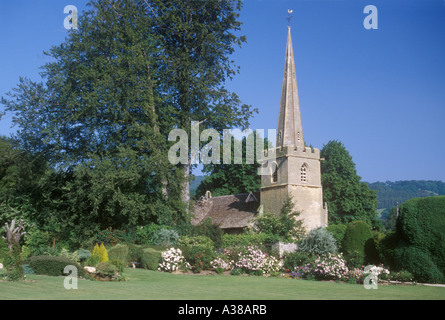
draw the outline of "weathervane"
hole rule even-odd
[[[288,10],[288,15],[287,19],[290,27],[290,24],[293,17],[292,16],[293,10],[289,9]]]

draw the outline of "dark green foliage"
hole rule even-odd
[[[401,204],[412,198],[416,198],[440,195],[445,195],[445,182],[437,181],[418,180],[416,181],[400,181],[390,182],[392,181],[370,183],[369,187],[374,190],[378,191],[378,208],[391,208],[396,206],[397,202]]]
[[[219,196],[255,192],[259,191],[261,186],[261,177],[258,173],[259,163],[250,164],[246,163],[247,155],[247,138],[243,137],[242,141],[240,142],[231,137],[231,157],[230,164],[210,164],[204,166],[203,172],[207,174],[204,179],[197,188],[195,198],[198,198],[204,195],[207,191],[211,191],[212,196]],[[235,152],[235,143],[241,143],[241,155],[242,163],[235,164],[234,158]],[[249,150],[254,155],[256,155],[256,136],[252,132],[253,150]],[[268,139],[264,140],[265,149],[268,149]],[[221,150],[227,151],[222,142],[221,143]]]
[[[224,234],[222,238],[223,242],[222,247],[225,248],[238,247],[242,247],[246,248],[249,246],[253,246],[261,248],[264,252],[264,247],[272,244],[275,238],[273,235],[264,233],[246,233],[242,234]]]
[[[361,177],[357,175],[354,163],[351,156],[342,143],[338,141],[330,141],[321,149],[321,157],[325,159],[321,164],[321,175],[324,201],[327,202],[329,210],[329,223],[339,224],[342,223],[348,223],[355,220],[362,220],[367,222],[371,225],[376,225],[378,222],[376,217],[377,197],[377,192],[369,188],[368,184],[361,182]]]
[[[191,266],[193,272],[199,272],[203,270],[207,270],[211,268],[210,263],[215,257],[215,246],[213,241],[209,237],[203,236],[182,236],[178,242],[178,246],[182,252],[185,259]]]
[[[313,256],[309,253],[308,252],[304,252],[296,251],[297,252],[288,253],[284,256],[283,267],[286,271],[286,269],[290,271],[297,269],[297,267],[302,267],[309,263],[313,260]]]
[[[157,271],[161,257],[162,252],[161,250],[157,250],[153,248],[146,248],[142,250],[141,263],[141,267],[145,269],[156,271]]]
[[[362,221],[354,221],[349,223],[346,229],[342,244],[342,250],[345,255],[346,261],[352,261],[352,265],[356,266],[360,266],[365,263],[366,258],[365,253],[366,253],[365,249],[369,244],[373,242],[373,237],[370,226],[366,222]]]
[[[265,213],[261,216],[258,216],[255,220],[255,227],[257,232],[267,234],[273,236],[275,241],[291,242],[300,239],[304,235],[305,231],[302,221],[297,219],[300,213],[294,210],[294,204],[291,197],[287,197],[284,202],[280,212],[278,216],[270,213]]]
[[[380,261],[391,270],[395,270],[396,268],[394,261],[394,251],[398,245],[400,240],[398,236],[395,232],[390,232],[377,244],[377,249]]]
[[[78,271],[78,275],[81,276],[84,274],[83,268],[76,262],[72,260],[63,257],[53,256],[46,256],[34,256],[28,259],[27,263],[34,272],[36,274],[42,275],[57,276],[63,276],[64,268],[69,265],[75,266]]]
[[[433,282],[444,278],[445,270],[445,196],[436,196],[438,197],[417,198],[409,200],[401,205],[400,210],[400,215],[397,224],[396,234],[400,240],[395,256],[395,263],[397,268],[402,269],[412,272],[415,277],[420,277],[419,281],[424,281]],[[425,271],[421,273],[419,261],[423,261],[425,265]],[[430,280],[427,276],[430,275]]]
[[[413,274],[414,278],[419,282],[430,283],[444,283],[445,281],[444,275],[431,258],[426,252],[422,250],[412,246],[407,247],[401,246],[396,249],[394,255],[394,261],[398,268],[406,270]]]
[[[125,244],[117,244],[107,250],[108,257],[111,262],[119,261],[122,265],[127,265],[129,261],[130,252],[129,247]]]
[[[106,262],[101,262],[97,267],[97,273],[103,278],[115,278],[120,276],[120,272],[124,271],[123,270],[120,265],[119,262],[117,265],[111,262],[112,261],[108,261]]]
[[[345,224],[329,224],[326,228],[326,230],[330,232],[336,241],[337,243],[338,249],[341,250],[341,245],[343,241],[344,236],[346,231],[347,225]]]

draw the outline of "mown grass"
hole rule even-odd
[[[150,300],[309,300],[313,299],[322,300],[340,299],[357,300],[440,300],[445,299],[445,287],[431,287],[416,285],[379,285],[378,290],[367,290],[361,285],[287,279],[246,276],[204,275],[188,275],[172,274],[136,269],[126,269],[125,274],[128,280],[124,282],[104,282],[78,279],[78,290],[68,290],[64,288],[64,277],[57,277],[29,275],[27,281],[15,282],[0,282],[0,300],[7,300]]]

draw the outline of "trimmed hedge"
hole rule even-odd
[[[146,248],[142,250],[141,261],[141,267],[145,269],[156,271],[157,271],[159,264],[161,259],[162,251],[154,249],[155,248]]]
[[[348,260],[353,260],[356,267],[364,263],[366,259],[365,254],[366,254],[365,249],[369,247],[371,242],[373,243],[373,237],[370,226],[366,222],[362,221],[353,221],[347,225],[344,237],[342,243],[342,250]]]
[[[34,256],[28,259],[27,263],[32,270],[33,270],[35,274],[43,275],[56,276],[61,276],[66,275],[63,273],[65,267],[69,265],[76,266],[79,276],[83,276],[84,272],[83,268],[76,262],[70,259],[64,257],[54,256],[41,255],[39,256]]]
[[[395,264],[398,269],[404,269],[412,273],[418,281],[427,282],[445,282],[445,196],[434,196],[436,197],[417,198],[411,199],[402,204],[400,208],[399,215],[396,225],[396,233],[400,241],[394,256]]]

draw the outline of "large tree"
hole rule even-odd
[[[159,208],[173,204],[176,209],[174,188],[180,181],[174,167],[168,163],[166,148],[167,144],[159,129],[154,89],[156,72],[154,59],[159,51],[158,43],[150,27],[150,19],[136,1],[95,0],[89,4],[90,10],[81,14],[78,24],[79,29],[70,31],[65,41],[47,52],[52,61],[43,66],[42,81],[36,82],[22,78],[18,86],[7,98],[1,98],[6,110],[14,113],[14,122],[18,127],[17,137],[26,151],[45,155],[52,168],[41,188],[51,213],[40,217],[39,222],[52,224],[62,234],[69,234],[68,230],[74,230],[88,236],[106,226],[121,227],[127,224],[141,224],[159,220],[162,212]],[[171,181],[169,199],[165,199],[165,185]],[[170,224],[182,219],[179,211],[177,216],[171,218]]]
[[[369,188],[368,184],[361,181],[361,177],[357,175],[356,169],[352,157],[341,141],[332,140],[322,147],[321,153],[321,157],[325,159],[321,163],[322,182],[324,201],[328,203],[329,213],[329,222],[334,224],[343,223],[348,223],[355,220],[363,220],[373,225],[377,223],[376,213],[377,203],[377,193]]]
[[[79,15],[78,30],[71,30],[63,43],[48,50],[51,61],[42,67],[42,81],[35,81],[21,78],[18,86],[1,101],[9,112],[14,113],[14,122],[18,127],[17,139],[25,150],[44,155],[52,167],[42,184],[42,195],[48,202],[49,213],[41,211],[40,223],[50,222],[63,235],[67,229],[87,235],[107,226],[120,227],[126,224],[134,225],[153,221],[172,224],[186,219],[181,202],[188,199],[188,183],[182,184],[190,172],[191,162],[178,167],[168,163],[168,132],[174,128],[184,128],[189,134],[191,121],[196,120],[218,130],[237,126],[246,127],[253,111],[249,106],[242,105],[237,95],[224,89],[224,82],[236,73],[236,67],[228,57],[244,39],[237,35],[241,24],[237,19],[242,1],[217,0],[93,0],[88,4],[91,9]]]
[[[242,23],[238,20],[242,4],[242,0],[143,0],[152,16],[152,30],[159,40],[161,50],[157,62],[160,79],[156,90],[162,98],[160,107],[163,111],[159,113],[161,128],[166,136],[172,128],[184,129],[191,137],[191,121],[197,121],[203,124],[199,128],[212,128],[221,133],[225,129],[238,127],[243,129],[248,127],[250,118],[256,110],[247,105],[242,104],[238,96],[225,88],[225,83],[237,73],[238,69],[234,62],[229,57],[241,43],[245,41],[245,37],[238,34]],[[183,187],[183,200],[187,203],[190,197],[188,178],[193,165],[191,155],[188,162],[181,164],[186,180]]]

